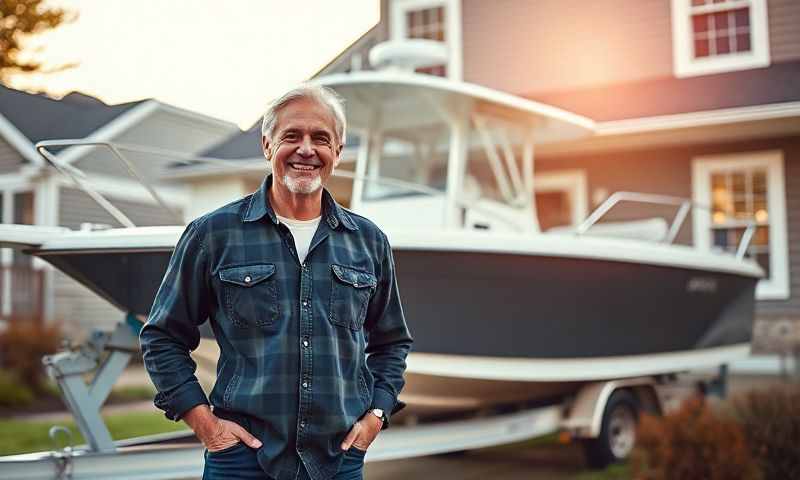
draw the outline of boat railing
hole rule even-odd
[[[675,240],[688,215],[693,208],[702,210],[711,211],[709,207],[685,198],[666,195],[651,194],[636,192],[620,191],[611,195],[598,207],[576,228],[576,234],[581,235],[585,234],[619,203],[626,202],[643,203],[677,207],[677,212],[661,242],[671,245]],[[740,240],[736,250],[736,258],[741,260],[745,256],[755,232],[756,224],[753,222],[749,222]]]
[[[147,190],[160,207],[171,214],[178,224],[183,224],[183,217],[166,203],[154,186],[122,152],[124,151],[147,154],[185,164],[203,163],[241,170],[243,166],[241,160],[230,160],[198,156],[191,154],[153,147],[138,145],[132,145],[108,141],[99,141],[84,139],[54,139],[37,142],[35,146],[37,153],[52,167],[66,177],[71,179],[76,186],[86,193],[119,222],[125,227],[137,227],[132,220],[89,184],[87,174],[80,169],[66,162],[48,149],[56,147],[99,147],[108,149],[111,153],[127,170],[129,174]],[[441,190],[416,183],[383,177],[376,177],[369,175],[360,176],[354,172],[338,169],[333,172],[334,176],[349,178],[355,181],[370,182],[407,190],[417,193],[434,196],[444,194]],[[270,169],[267,163],[265,169]]]

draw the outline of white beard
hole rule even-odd
[[[310,180],[300,179],[293,177],[286,173],[283,178],[283,182],[289,191],[295,194],[310,194],[316,191],[322,187],[322,181],[319,175]]]

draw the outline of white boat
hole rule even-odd
[[[333,75],[318,80],[345,97],[349,128],[361,137],[354,172],[337,172],[353,178],[350,209],[375,221],[388,234],[393,248],[406,318],[415,341],[408,363],[407,385],[401,397],[416,411],[477,408],[502,403],[535,401],[567,394],[592,381],[654,375],[717,366],[749,355],[752,330],[755,285],[764,272],[744,254],[753,229],[746,231],[737,254],[703,250],[673,242],[692,205],[688,200],[644,194],[615,193],[576,229],[541,232],[534,199],[534,155],[536,145],[592,135],[593,121],[569,112],[476,85],[402,71],[378,71]],[[120,211],[112,212],[127,228],[92,231],[64,231],[46,227],[0,226],[0,243],[24,247],[125,311],[144,319],[147,315],[182,227],[135,227]],[[604,214],[622,200],[674,205],[677,213],[672,225],[659,218],[629,223],[601,223]],[[73,176],[46,149],[64,141],[40,143],[39,150],[52,165]],[[206,322],[203,333],[210,339],[211,331]],[[123,161],[122,148],[113,150]]]

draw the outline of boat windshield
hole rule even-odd
[[[366,171],[367,181],[364,186],[363,201],[375,201],[408,197],[432,195],[438,192],[444,194],[447,178],[447,166],[449,146],[449,138],[445,126],[441,124],[441,128],[431,128],[416,134],[406,131],[387,131],[374,138],[369,153]]]

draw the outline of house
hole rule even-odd
[[[0,86],[0,208],[3,223],[62,226],[77,229],[85,223],[120,226],[116,220],[70,180],[47,166],[35,149],[36,142],[55,139],[88,139],[151,147],[191,154],[204,150],[239,131],[234,124],[168,105],[154,99],[108,106],[96,98],[73,92],[60,99],[15,90]],[[37,316],[60,321],[84,334],[92,326],[119,320],[122,313],[93,293],[40,260],[10,249],[2,249],[0,281],[0,314],[1,318]],[[124,166],[113,158],[107,149],[86,147],[51,148],[58,160],[84,172],[88,183],[138,225],[182,224],[190,199],[186,186],[160,179],[165,163],[153,155],[130,154],[131,161],[143,176],[158,184],[158,189],[171,212],[159,206],[146,190],[130,176]]]

